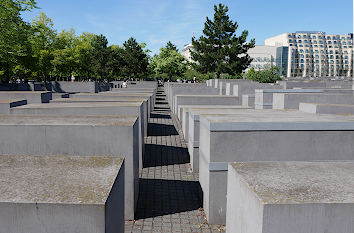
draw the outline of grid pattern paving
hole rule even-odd
[[[125,226],[125,232],[132,232],[136,233],[149,232],[224,232],[224,227],[209,225],[202,208],[202,191],[198,179],[198,174],[191,171],[189,163],[189,156],[186,143],[184,140],[180,125],[177,119],[170,111],[163,89],[159,87],[156,98],[156,103],[155,110],[151,115],[148,127],[148,136],[145,140],[145,156],[143,169],[140,170],[139,189],[139,195],[137,208],[134,221],[126,221]]]

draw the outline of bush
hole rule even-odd
[[[279,68],[277,67],[272,67],[268,69],[264,70],[256,71],[253,67],[247,72],[246,76],[246,80],[247,79],[261,83],[274,83],[277,81],[282,80],[279,74]]]

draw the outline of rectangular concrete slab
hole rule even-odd
[[[322,103],[324,104],[316,103],[300,103],[299,106],[299,110],[303,112],[309,113],[320,114],[327,114],[346,115],[350,115],[354,114],[354,105],[342,104],[328,104]]]
[[[144,156],[144,137],[147,136],[147,119],[144,115],[143,102],[87,102],[85,103],[51,103],[43,105],[44,104],[31,104],[24,106],[17,107],[10,110],[10,114],[25,115],[29,114],[34,115],[36,114],[41,115],[70,115],[83,116],[88,115],[92,116],[97,115],[115,115],[119,116],[134,115],[138,115],[138,121],[140,126],[139,131],[139,166],[142,167],[142,163]]]
[[[139,187],[139,128],[138,121],[136,116],[67,116],[30,115],[0,115],[0,154],[21,155],[50,155],[83,156],[124,156],[125,160],[125,219],[134,219],[134,213],[137,202]]]
[[[188,110],[188,114],[189,120],[185,123],[189,125],[184,129],[187,132],[185,140],[188,142],[188,149],[190,157],[190,161],[192,169],[195,172],[199,172],[199,115],[206,114],[233,114],[248,108],[244,108],[240,106],[232,106],[235,108],[208,108],[189,108]]]
[[[1,232],[12,233],[55,233],[70,232],[103,233],[124,232],[124,159],[119,157],[68,156],[24,155],[0,155],[0,218]]]
[[[18,106],[25,105],[27,104],[27,100],[8,100],[0,99],[0,114],[10,114],[10,108],[16,107]]]
[[[178,106],[181,105],[240,105],[240,98],[238,97],[230,96],[210,95],[177,95],[173,97],[175,98],[174,105],[174,109],[173,113],[176,114],[178,113]]]
[[[23,99],[27,100],[27,103],[49,103],[49,102],[52,98],[52,94],[51,92],[39,91],[0,91],[0,99]]]
[[[204,193],[203,198],[203,206],[210,224],[225,224],[226,194],[226,185],[223,181],[227,180],[227,162],[258,161],[303,161],[326,160],[354,160],[352,141],[354,140],[354,118],[346,116],[322,115],[308,114],[297,111],[253,110],[243,110],[236,114],[228,115],[200,115],[199,171],[200,183]]]
[[[299,103],[302,102],[315,103],[338,104],[354,104],[354,95],[350,94],[333,94],[323,93],[319,94],[299,93],[274,93],[273,96],[273,109],[299,109]]]
[[[336,161],[338,162],[249,162],[233,163],[229,165],[227,190],[227,232],[234,233],[301,233],[305,232],[310,233],[336,232],[347,233],[353,232],[354,226],[354,162]]]

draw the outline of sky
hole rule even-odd
[[[26,22],[30,22],[42,12],[52,19],[55,27],[59,32],[64,29],[74,28],[77,34],[84,32],[90,32],[96,34],[103,34],[108,38],[109,44],[121,45],[132,36],[140,43],[147,42],[147,48],[152,51],[152,55],[157,53],[169,40],[181,50],[185,44],[191,43],[193,34],[198,38],[202,33],[206,17],[213,18],[214,5],[221,3],[228,6],[230,19],[237,22],[239,26],[235,34],[239,35],[244,29],[249,31],[248,39],[255,38],[257,45],[263,45],[265,39],[286,32],[305,31],[323,31],[329,34],[345,34],[353,31],[353,0],[340,0],[335,2],[327,0],[299,0],[295,1],[267,0],[254,0],[250,1],[234,0],[222,1],[204,0],[95,0],[36,0],[40,9],[36,9],[22,15]]]

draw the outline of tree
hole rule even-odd
[[[54,46],[57,36],[56,30],[53,27],[53,21],[45,14],[42,11],[37,18],[33,20],[32,24],[32,28],[34,31],[30,39],[32,46],[33,54],[36,64],[35,71],[35,75],[40,77],[45,82],[49,76],[50,77],[51,73],[53,70],[52,60],[54,59]]]
[[[107,64],[108,68],[109,76],[110,79],[120,79],[122,75],[122,69],[125,65],[124,60],[124,48],[121,47],[117,45],[111,45],[109,48],[110,52],[109,59]]]
[[[122,74],[127,77],[132,78],[136,78],[140,79],[146,77],[147,73],[148,61],[148,57],[141,45],[137,43],[138,42],[132,37],[123,43],[124,53],[123,59],[124,61],[124,66],[122,69]]]
[[[93,40],[91,46],[92,44],[93,69],[94,73],[103,80],[106,76],[108,72],[107,68],[107,64],[109,55],[108,42],[107,38],[104,35],[100,34],[102,35],[98,35],[94,36]]]
[[[13,72],[25,73],[29,71],[29,67],[31,62],[30,56],[31,50],[28,41],[28,36],[31,34],[29,25],[23,21],[20,15],[21,12],[30,10],[36,7],[36,3],[35,0],[19,1],[21,0],[2,0],[0,3],[0,76],[2,76],[4,82],[8,82]]]
[[[166,46],[160,49],[160,53],[152,58],[150,65],[151,69],[153,70],[155,74],[171,80],[175,80],[178,77],[182,77],[187,68],[186,62],[183,56],[178,52],[177,47],[170,42],[168,42]]]
[[[247,30],[242,31],[241,36],[236,36],[236,31],[238,27],[238,23],[232,21],[227,14],[228,10],[228,7],[220,3],[218,6],[214,5],[214,17],[213,21],[207,17],[204,26],[203,35],[198,40],[193,37],[192,40],[192,44],[195,50],[190,50],[193,61],[196,61],[195,66],[197,70],[203,73],[214,72],[218,79],[222,73],[226,73],[230,75],[235,75],[240,74],[248,67],[252,60],[247,53],[248,49],[253,48],[255,44],[255,40],[253,39],[249,42],[246,41],[248,34]]]
[[[272,67],[268,69],[256,71],[255,70],[253,67],[247,72],[246,76],[246,80],[247,79],[261,83],[274,83],[277,81],[282,80],[279,74],[279,68],[277,67]]]

